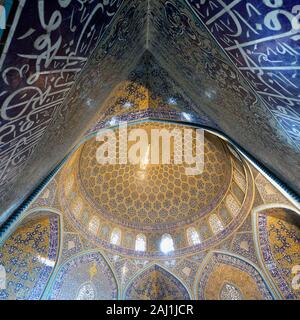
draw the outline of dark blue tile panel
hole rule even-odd
[[[294,143],[300,150],[300,26],[300,2],[292,0],[253,0],[249,1],[239,0],[218,0],[214,1],[198,0],[186,0],[194,10],[205,25],[248,81]]]
[[[1,75],[0,80],[0,103],[1,107],[0,122],[0,188],[6,183],[14,179],[22,169],[26,161],[33,151],[58,111],[59,111],[63,101],[104,31],[107,27],[121,4],[122,0],[108,1],[81,1],[59,0],[32,1],[20,0],[0,60]]]

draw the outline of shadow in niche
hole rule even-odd
[[[300,229],[300,214],[290,209],[284,208],[279,208],[279,210],[266,209],[265,214],[268,216],[279,219],[280,220],[286,221],[287,223],[296,227],[299,229]]]
[[[210,120],[205,113],[201,112],[173,78],[163,69],[150,52],[146,50],[136,67],[129,75],[126,80],[119,83],[114,89],[110,96],[103,104],[102,109],[103,113],[99,119],[98,124],[114,124],[119,120],[131,120],[141,118],[160,118],[168,120],[181,120],[190,123],[194,122],[216,128],[218,127]]]

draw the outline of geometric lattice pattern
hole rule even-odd
[[[125,293],[125,299],[128,300],[189,300],[190,298],[186,288],[182,285],[180,281],[171,274],[162,268],[156,265],[155,265],[146,270],[131,283],[127,289]]]
[[[213,252],[201,271],[199,277],[199,281],[197,287],[197,294],[196,299],[203,300],[217,300],[221,299],[238,300],[242,299],[250,300],[273,299],[272,295],[268,287],[259,273],[251,264],[241,259],[231,255],[219,252]]]
[[[117,289],[117,284],[113,274],[109,266],[100,253],[94,252],[92,253],[88,253],[72,258],[63,264],[56,276],[54,282],[48,295],[48,299],[53,300],[106,300],[117,299],[118,290]]]
[[[35,300],[40,298],[46,286],[50,276],[53,270],[58,256],[59,242],[59,221],[57,215],[51,215],[34,219],[20,226],[6,241],[0,249],[0,265],[4,265],[6,272],[6,289],[0,290],[0,299],[8,299]]]
[[[287,209],[280,208],[276,209],[268,209],[257,214],[257,221],[259,248],[262,260],[267,271],[270,275],[275,283],[281,294],[286,299],[300,299],[299,283],[297,283],[300,271],[300,230],[299,217]]]
[[[150,164],[141,168],[139,164],[135,165],[129,163],[125,165],[119,164],[97,164],[96,155],[100,143],[93,139],[87,142],[82,149],[79,168],[81,184],[87,196],[98,209],[107,217],[124,225],[130,225],[139,229],[144,226],[148,229],[152,229],[172,226],[202,215],[216,206],[226,191],[230,182],[231,166],[228,155],[224,150],[222,141],[213,135],[206,134],[204,149],[204,171],[200,175],[190,176],[185,173],[185,168],[190,166],[184,163],[175,165],[173,159],[175,144],[170,145],[171,164],[158,165]],[[177,129],[183,134],[183,127],[173,125],[154,123],[146,123],[128,127],[128,131],[137,128],[146,130],[150,138],[150,129],[161,129],[171,130]],[[117,159],[119,159],[119,150],[117,146]],[[119,130],[114,133],[119,137]],[[132,144],[128,144],[128,151]],[[195,139],[192,144],[195,148]]]

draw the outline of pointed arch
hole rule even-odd
[[[139,234],[136,236],[135,245],[135,250],[138,251],[142,251],[142,252],[146,251],[147,245],[147,240],[145,235],[143,234]]]
[[[160,243],[160,249],[163,253],[167,254],[174,251],[174,241],[171,235],[167,233],[166,233],[162,235]]]
[[[122,232],[121,231],[119,228],[114,228],[111,233],[110,239],[110,243],[114,245],[120,245],[121,243]]]
[[[36,208],[28,211],[18,222],[2,242],[0,249],[0,264],[4,266],[6,270],[6,279],[10,282],[10,286],[1,292],[1,299],[16,299],[37,300],[41,298],[54,271],[60,257],[61,243],[61,214],[57,211],[50,208]],[[29,269],[27,264],[29,260],[31,264]],[[19,290],[13,290],[16,286]],[[22,286],[18,287],[21,282]]]
[[[88,228],[89,232],[93,234],[93,235],[97,234],[98,231],[100,226],[100,222],[99,218],[95,215],[90,219],[88,226]]]
[[[73,256],[64,262],[58,269],[54,275],[45,295],[45,299],[52,300],[117,300],[119,292],[119,284],[110,264],[104,255],[98,250],[89,250]],[[94,291],[90,292],[86,289],[88,289],[89,288]]]
[[[224,227],[219,217],[215,214],[211,214],[208,220],[209,220],[209,224],[211,229],[214,234],[216,234],[224,230]]]
[[[125,300],[190,300],[190,295],[188,290],[181,280],[180,280],[172,273],[168,271],[160,265],[156,264],[152,264],[144,269],[140,272],[129,282],[124,291],[123,296],[124,301]]]
[[[236,290],[240,291],[241,296],[246,300],[252,299],[259,300],[267,299],[268,300],[276,299],[277,297],[274,293],[273,289],[268,282],[259,268],[249,260],[238,255],[229,253],[228,252],[215,250],[208,253],[200,267],[195,278],[194,289],[194,295],[196,300],[216,300],[220,299],[222,290],[225,284],[227,283],[234,286]]]
[[[200,237],[198,231],[194,228],[196,227],[189,227],[186,231],[186,232],[188,243],[191,246],[196,245],[201,243]]]

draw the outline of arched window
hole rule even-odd
[[[111,234],[110,242],[115,245],[120,245],[121,243],[121,230],[117,228],[113,229],[113,230]]]
[[[226,205],[228,209],[232,214],[234,216],[235,216],[239,213],[240,209],[240,206],[236,199],[230,194],[228,194],[226,198]]]
[[[174,251],[174,243],[172,238],[170,234],[164,234],[162,237],[160,245],[160,249],[164,254],[168,253],[172,251]]]
[[[214,234],[216,234],[224,229],[222,222],[220,220],[216,214],[212,214],[209,218],[209,223],[212,230]]]
[[[135,250],[138,251],[146,251],[146,236],[142,234],[138,234],[136,237],[135,246]]]
[[[198,233],[194,227],[189,227],[187,230],[187,237],[189,245],[196,245],[201,243],[200,238]]]
[[[88,230],[93,234],[96,234],[98,232],[100,224],[99,218],[97,216],[93,216],[89,222],[88,226]]]
[[[238,185],[240,189],[244,192],[246,191],[246,181],[244,177],[238,170],[234,170],[233,172],[234,176],[234,179],[235,181]]]

